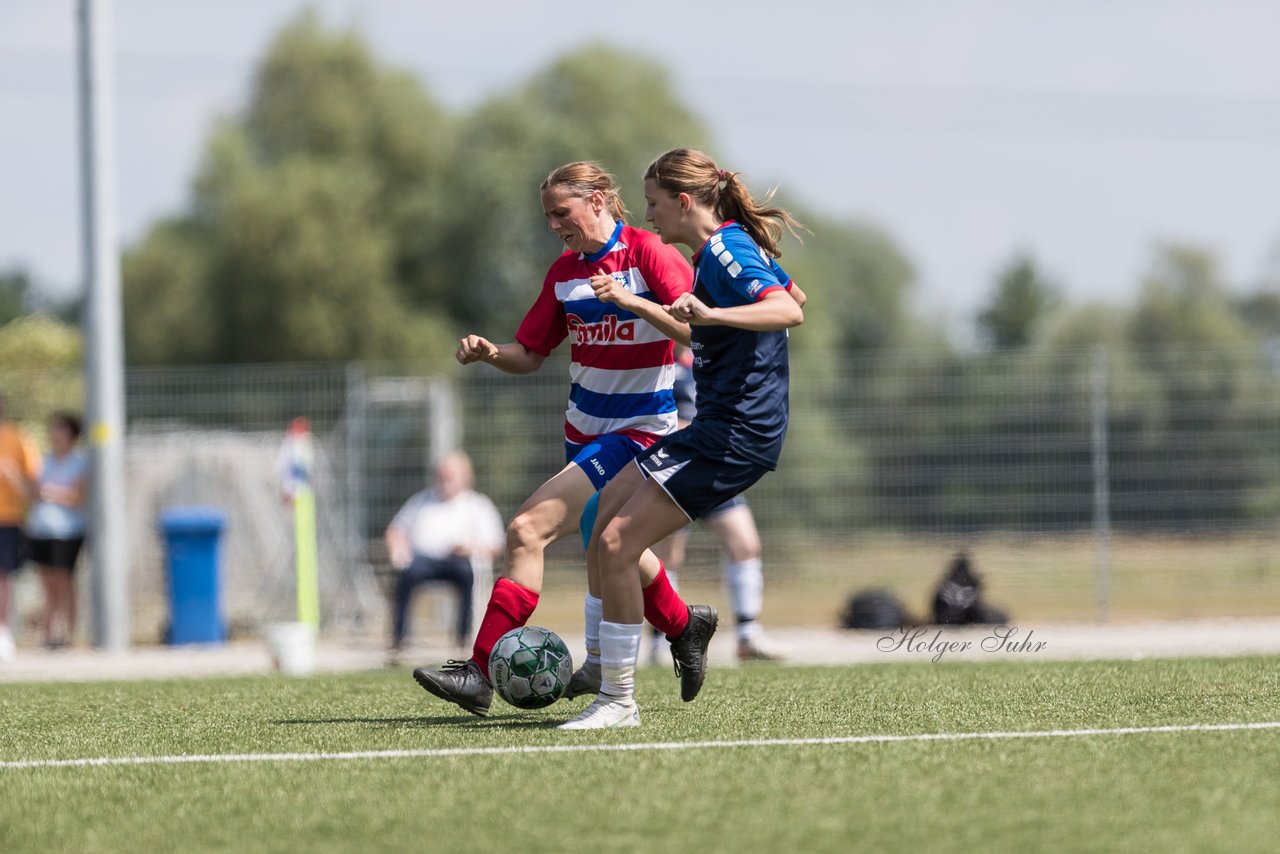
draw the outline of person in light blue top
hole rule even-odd
[[[38,499],[28,515],[27,528],[29,556],[38,569],[45,595],[41,624],[45,645],[54,649],[68,645],[73,638],[76,618],[76,606],[73,573],[87,532],[84,508],[88,477],[88,459],[76,447],[82,430],[80,419],[72,413],[61,412],[52,416],[49,426],[50,451],[45,457],[37,483]]]

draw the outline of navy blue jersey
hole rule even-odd
[[[789,375],[786,330],[759,332],[718,325],[691,327],[694,376],[697,390],[697,427],[706,440],[732,448],[739,455],[776,469],[787,427]],[[752,304],[771,291],[788,287],[791,279],[779,265],[759,247],[739,225],[727,221],[694,257],[695,275],[694,295],[711,307],[727,307]]]

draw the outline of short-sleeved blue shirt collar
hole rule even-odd
[[[593,253],[589,254],[583,253],[582,258],[589,263],[594,263],[600,261],[607,253],[611,251],[618,241],[624,224],[621,220],[617,220],[614,229],[610,238],[600,249]]]

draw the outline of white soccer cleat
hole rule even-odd
[[[627,727],[636,727],[640,725],[638,706],[633,702],[620,702],[603,697],[599,697],[575,717],[557,728],[565,730],[597,729]]]

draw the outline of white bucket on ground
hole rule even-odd
[[[266,626],[264,635],[275,669],[286,675],[305,675],[314,671],[316,663],[316,637],[314,628],[307,623],[293,622],[276,624]]]

